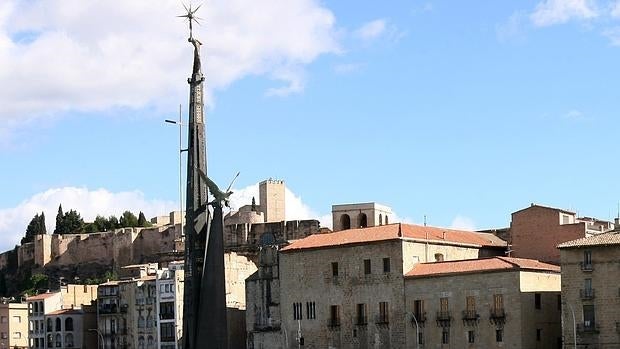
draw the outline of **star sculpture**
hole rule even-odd
[[[189,7],[182,3],[187,13],[186,14],[177,16],[178,17],[188,18],[187,19],[189,23],[190,36],[190,40],[193,39],[192,32],[192,26],[193,22],[195,22],[199,25],[199,20],[203,19],[195,15],[196,13],[202,5],[202,4],[198,5],[195,9],[192,9],[192,5],[190,1]]]

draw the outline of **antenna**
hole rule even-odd
[[[426,228],[427,224],[427,217],[428,216],[424,215],[424,225]]]

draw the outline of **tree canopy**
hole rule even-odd
[[[36,214],[31,220],[26,229],[25,236],[21,239],[21,244],[23,244],[34,241],[34,237],[37,235],[45,234],[48,232],[46,231],[45,216],[43,212],[40,215]]]

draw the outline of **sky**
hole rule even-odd
[[[238,170],[241,174],[234,185],[236,208],[257,196],[257,182],[269,178],[284,179],[287,185],[287,219],[315,218],[330,227],[331,204],[375,202],[390,206],[401,221],[447,227],[482,229],[509,226],[511,213],[535,203],[573,210],[580,215],[611,219],[617,215],[619,199],[617,141],[620,130],[620,0],[433,1],[301,0],[208,0],[197,13],[203,20],[194,33],[203,43],[202,56],[206,78],[208,175],[225,187]],[[186,120],[192,49],[179,0],[148,1],[4,0],[0,2],[0,184],[0,251],[12,248],[23,235],[28,222],[38,211],[46,214],[48,231],[52,231],[58,205],[79,211],[85,219],[142,210],[148,217],[164,214],[179,207],[178,128],[162,121],[182,117]]]

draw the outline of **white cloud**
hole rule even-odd
[[[620,27],[612,27],[614,28],[609,28],[603,31],[602,34],[610,40],[610,44],[613,46],[620,46]]]
[[[611,9],[610,13],[612,17],[616,18],[620,18],[620,1],[617,1],[611,5]]]
[[[2,239],[0,243],[0,251],[8,250],[18,243],[24,235],[27,225],[34,215],[41,212],[45,212],[47,230],[49,233],[53,232],[55,225],[55,219],[59,204],[62,204],[64,212],[73,209],[79,212],[85,221],[92,221],[98,213],[105,216],[113,215],[120,216],[124,210],[130,210],[136,214],[142,210],[147,218],[159,215],[165,215],[178,208],[177,203],[167,201],[147,199],[144,194],[138,191],[119,192],[114,193],[104,189],[89,190],[83,187],[65,187],[52,189],[36,194],[12,208],[0,209],[0,235]]]
[[[533,13],[530,15],[530,19],[536,27],[537,26],[542,27],[557,24],[565,23],[573,19],[586,20],[594,18],[598,16],[597,8],[594,0],[545,0],[539,3],[538,3]]]
[[[372,21],[371,21],[364,24],[354,32],[354,35],[359,38],[366,41],[374,40],[383,34],[386,30],[386,19],[377,19]]]
[[[286,220],[318,219],[323,227],[332,227],[331,214],[327,215],[320,215],[303,202],[302,198],[294,193],[287,187],[285,190]],[[257,204],[259,204],[259,184],[257,183],[241,189],[232,189],[233,193],[230,199],[230,205],[232,210],[237,210],[242,206],[251,204],[253,198],[255,198]]]
[[[453,220],[450,226],[450,228],[470,231],[474,231],[476,229],[475,224],[475,222],[470,218],[461,215],[457,215]]]
[[[179,0],[162,0],[154,4],[148,0],[80,1],[76,0],[38,1],[6,0],[0,3],[0,63],[0,120],[5,130],[67,110],[96,111],[115,106],[138,108],[149,104],[173,105],[188,92],[185,78],[190,74],[192,56],[185,23],[177,16],[182,10]],[[212,0],[202,6],[198,16],[205,18],[202,26],[195,26],[196,35],[204,44],[202,50],[208,89],[221,89],[246,76],[265,76],[282,83],[267,94],[278,95],[303,91],[303,67],[316,59],[320,55],[339,51],[334,25],[335,16],[317,0],[266,0],[258,2],[247,0]]]

